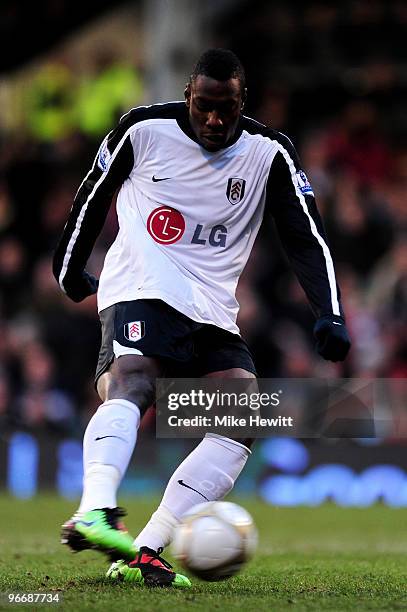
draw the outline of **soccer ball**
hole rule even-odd
[[[218,581],[226,579],[236,574],[253,555],[257,546],[257,532],[251,515],[243,508],[235,503],[215,501],[196,505],[182,517],[182,521],[175,530],[172,545],[172,552],[174,556],[183,566],[187,570],[201,579],[209,581]]]

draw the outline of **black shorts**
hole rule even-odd
[[[234,368],[242,368],[256,374],[252,356],[246,344],[240,336],[227,331],[213,325],[195,322],[161,300],[153,299],[142,299],[134,301],[122,302],[105,309],[99,313],[102,327],[102,338],[95,378],[95,385],[100,376],[108,369],[115,357],[114,342],[116,351],[126,352],[126,348],[136,350],[140,355],[159,358],[163,368],[163,377],[179,377],[186,378],[199,377],[209,373]]]

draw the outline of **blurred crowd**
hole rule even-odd
[[[315,3],[314,13],[286,4],[250,1],[251,11],[241,2],[238,16],[229,15],[229,29],[219,22],[216,44],[233,48],[245,63],[249,84],[249,114],[291,136],[313,187],[331,245],[353,346],[345,364],[324,363],[314,352],[312,333],[314,317],[281,249],[271,219],[266,219],[237,293],[241,306],[239,326],[253,353],[260,377],[315,377],[406,378],[407,372],[406,314],[407,310],[407,246],[406,239],[407,147],[407,118],[400,108],[407,98],[406,72],[407,53],[404,41],[407,25],[407,10],[404,3],[380,3],[346,2],[354,30],[344,30],[344,12],[334,3]],[[99,402],[93,387],[93,375],[98,353],[100,333],[95,297],[75,305],[63,295],[51,274],[51,257],[79,184],[92,163],[102,137],[126,109],[141,102],[142,79],[133,67],[101,62],[98,71],[72,95],[75,73],[64,64],[46,66],[26,91],[25,123],[17,131],[0,133],[0,424],[78,434]],[[89,272],[99,274],[106,251],[117,231],[114,205],[88,264]],[[381,35],[376,39],[380,25],[394,17],[386,46]],[[405,421],[407,408],[401,407],[401,416]]]
[[[249,92],[247,114],[287,134],[293,140],[314,190],[329,238],[353,344],[350,355],[344,364],[336,365],[321,361],[313,351],[312,327],[313,319],[304,295],[288,266],[272,227],[266,222],[252,259],[239,287],[241,305],[240,326],[255,352],[259,371],[263,376],[321,377],[405,378],[407,371],[407,243],[406,238],[407,222],[406,190],[407,186],[407,48],[404,42],[407,31],[407,4],[396,0],[350,0],[344,3],[314,1],[303,3],[244,0],[219,21],[217,43],[234,48],[246,67]],[[406,421],[407,400],[405,396],[403,417]]]

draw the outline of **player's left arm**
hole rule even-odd
[[[278,149],[271,166],[267,187],[267,204],[274,218],[280,238],[296,275],[306,294],[317,320],[313,329],[319,354],[325,359],[333,361],[343,361],[352,345],[346,328],[344,314],[340,299],[340,290],[336,280],[333,262],[322,221],[316,206],[314,194],[305,174],[301,167],[297,153],[289,139],[281,135],[278,145]]]
[[[79,302],[96,292],[98,287],[98,280],[85,270],[85,266],[92,251],[97,238],[103,226],[112,202],[113,196],[130,174],[134,163],[133,148],[130,140],[129,129],[132,125],[129,114],[124,116],[118,126],[107,135],[101,145],[91,168],[80,186],[76,195],[67,221],[53,257],[53,273],[61,288],[73,301]]]

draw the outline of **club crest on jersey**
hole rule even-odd
[[[238,203],[243,199],[245,191],[246,181],[241,178],[233,177],[228,179],[226,194],[228,199],[231,204],[234,205]]]
[[[134,342],[136,342],[143,338],[145,334],[145,321],[134,321],[128,323],[124,325],[124,335],[127,340]]]
[[[298,186],[302,194],[314,195],[312,188],[304,171],[303,170],[299,170],[296,174],[296,178]]]
[[[104,172],[108,171],[109,161],[110,163],[111,154],[108,148],[107,143],[107,139],[105,139],[102,144],[100,148],[98,156],[98,160],[97,162],[100,169]]]

